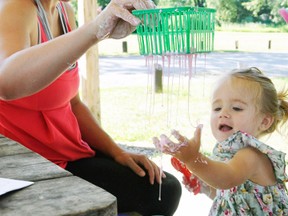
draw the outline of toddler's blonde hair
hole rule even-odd
[[[262,71],[255,67],[245,69],[236,69],[231,72],[228,76],[232,78],[238,78],[244,80],[250,81],[259,84],[255,86],[256,95],[260,97],[256,101],[259,102],[259,106],[260,112],[271,115],[274,119],[274,120],[271,126],[260,135],[266,135],[271,133],[278,129],[286,123],[288,119],[288,89],[282,89],[278,93],[271,79],[266,76]]]

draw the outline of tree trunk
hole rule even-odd
[[[98,122],[101,123],[100,101],[99,74],[98,46],[95,45],[89,49],[80,61],[81,75],[82,97],[83,102],[87,105]],[[79,25],[83,25],[83,24],[88,22],[97,16],[97,11],[98,7],[97,0],[78,0],[78,7]]]

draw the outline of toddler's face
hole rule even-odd
[[[240,130],[256,137],[259,136],[261,122],[263,121],[262,115],[257,109],[256,94],[246,89],[245,85],[242,85],[241,82],[247,82],[240,79],[236,79],[232,83],[231,80],[225,80],[220,83],[215,90],[212,96],[211,125],[212,132],[217,141],[220,142],[225,140],[234,133]]]

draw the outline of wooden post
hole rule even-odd
[[[238,49],[239,47],[239,43],[237,39],[235,42],[235,49]]]
[[[155,79],[154,85],[155,93],[162,93],[163,91],[163,86],[162,82],[163,76],[163,72],[162,68],[160,64],[156,64],[154,65],[155,69],[155,74],[154,81]]]
[[[128,46],[127,41],[123,41],[122,44],[122,51],[125,53],[129,52],[128,51]]]
[[[82,66],[81,70],[82,78],[81,76],[82,94],[82,100],[88,107],[91,111],[94,117],[95,117],[99,124],[101,124],[100,98],[99,83],[99,70],[98,47],[99,46],[95,45],[87,51],[85,56],[81,60]],[[78,7],[79,21],[78,19],[80,25],[90,21],[97,16],[98,10],[97,12],[98,7],[97,0],[78,0]]]

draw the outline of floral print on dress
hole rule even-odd
[[[256,139],[256,138],[245,133],[238,131],[231,136],[225,141],[217,143],[213,150],[212,159],[225,162],[229,160],[241,149],[247,147],[252,147],[257,149],[268,156],[272,163],[277,182],[277,184],[270,186],[264,186],[258,185],[253,182],[248,180],[242,184],[226,190],[217,190],[209,215],[212,216],[234,216],[238,215],[243,216],[288,216],[288,197],[287,190],[285,186],[285,181],[288,181],[288,177],[285,171],[286,167],[285,158],[285,153],[278,151]]]

